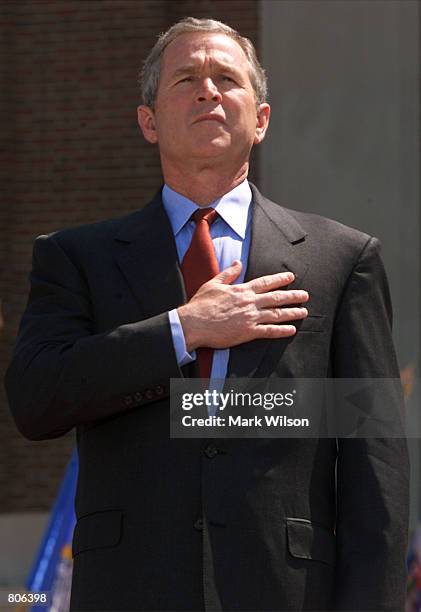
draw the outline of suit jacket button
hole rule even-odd
[[[145,397],[150,400],[151,399],[154,397],[154,393],[151,389],[147,389],[145,392]]]
[[[143,397],[142,393],[138,392],[137,392],[134,394],[134,398],[136,402],[141,402],[143,398]]]
[[[124,397],[124,403],[126,406],[130,406],[133,402],[133,397],[130,395],[128,395]]]
[[[157,395],[162,395],[164,393],[164,389],[161,385],[157,385],[155,388],[155,391]]]
[[[202,531],[203,529],[203,520],[201,519],[197,519],[194,524],[194,528],[199,531]]]
[[[214,458],[218,453],[218,449],[212,444],[207,445],[204,450],[205,455],[209,458]]]

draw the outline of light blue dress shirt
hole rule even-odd
[[[246,178],[241,184],[208,206],[217,209],[219,215],[211,226],[210,231],[220,271],[230,266],[236,258],[242,261],[242,271],[235,284],[243,282],[247,266],[250,243],[251,223],[251,207],[252,193],[248,182]],[[176,192],[165,184],[162,193],[163,205],[168,216],[174,234],[179,262],[181,263],[191,241],[195,228],[195,222],[190,220],[191,216],[199,207],[192,201]],[[183,366],[196,359],[195,351],[187,352],[183,331],[176,308],[168,313],[178,364]],[[229,349],[216,349],[214,353],[211,374],[211,379],[225,379],[227,371],[229,356]]]

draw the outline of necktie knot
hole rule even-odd
[[[208,207],[206,208],[200,208],[193,213],[192,217],[196,224],[203,220],[207,222],[210,227],[214,221],[215,221],[218,215],[217,211],[213,208]]]

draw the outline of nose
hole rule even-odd
[[[196,98],[198,102],[209,101],[213,101],[218,103],[222,101],[222,96],[212,79],[208,77],[209,78],[202,79],[198,90]]]

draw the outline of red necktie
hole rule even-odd
[[[196,224],[196,227],[190,245],[184,256],[181,266],[188,300],[192,297],[203,284],[219,273],[219,267],[214,248],[210,234],[210,226],[215,220],[218,214],[214,208],[205,208],[199,209],[191,216]],[[200,376],[202,378],[209,378],[210,376],[214,349],[206,347],[201,347],[196,350]]]

